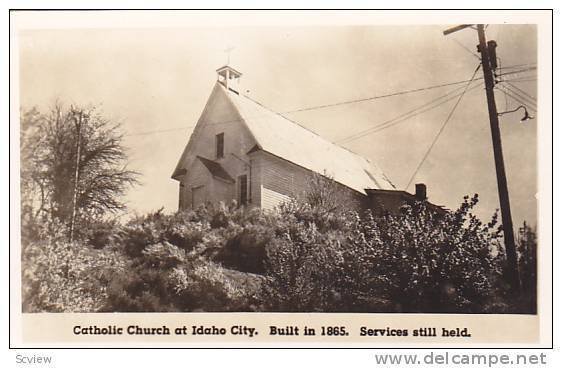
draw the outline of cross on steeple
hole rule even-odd
[[[225,53],[227,53],[227,61],[226,65],[229,65],[230,64],[230,60],[231,52],[236,48],[232,46],[229,47],[224,50]]]

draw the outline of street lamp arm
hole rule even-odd
[[[502,112],[500,112],[496,115],[501,116],[503,116],[502,115],[515,112],[523,108],[526,112],[527,111],[526,107],[522,105],[521,105],[516,108],[515,109]]]
[[[522,105],[521,105],[516,108],[517,109],[505,111],[503,112],[497,113],[498,116],[501,116],[506,114],[515,112],[521,109],[525,110],[524,111],[524,115],[522,119],[521,118],[521,122],[525,122],[523,121],[534,119],[534,117],[529,114],[527,109],[526,106]]]

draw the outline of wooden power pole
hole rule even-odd
[[[495,81],[492,69],[492,60],[495,65],[495,60],[490,59],[489,45],[486,40],[484,26],[483,24],[478,24],[477,29],[479,42],[478,47],[481,57],[481,61],[484,77],[492,139],[501,214],[505,246],[508,265],[507,274],[513,293],[518,295],[520,288],[520,284],[517,255],[516,251],[509,197],[501,140],[498,115],[495,99],[494,90]],[[471,25],[460,25],[444,31],[444,35],[452,33],[465,28],[471,27]],[[494,42],[492,47],[495,47],[495,42],[490,40],[490,44]]]

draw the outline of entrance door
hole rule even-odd
[[[239,201],[240,205],[246,205],[248,201],[248,190],[247,175],[242,175],[238,177],[239,185]]]
[[[194,187],[191,189],[192,199],[192,208],[196,208],[200,205],[205,203],[205,188],[202,184],[201,186]]]

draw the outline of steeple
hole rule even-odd
[[[228,65],[225,65],[216,70],[217,74],[217,80],[228,89],[237,91],[240,78],[243,74]]]

